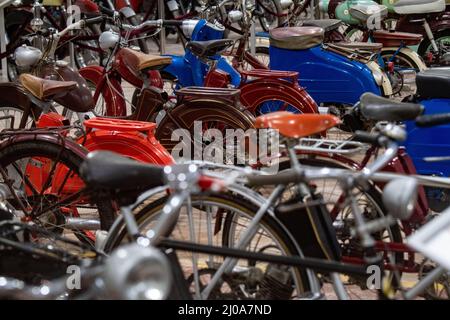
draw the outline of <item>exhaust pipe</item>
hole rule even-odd
[[[99,230],[100,228],[100,221],[96,219],[91,219],[72,217],[66,217],[65,220],[65,227],[69,229],[93,230]]]

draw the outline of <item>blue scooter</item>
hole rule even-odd
[[[382,96],[391,96],[392,88],[388,77],[377,62],[377,55],[374,49],[372,53],[370,45],[360,51],[355,51],[354,48],[349,48],[339,44],[323,44],[324,33],[323,29],[316,27],[292,27],[288,28],[278,28],[270,31],[270,67],[273,69],[298,71],[300,84],[304,87],[319,105],[351,106],[358,102],[361,95],[367,91]],[[361,54],[364,50],[368,54]]]
[[[435,120],[443,125],[427,127],[423,127],[413,121],[406,122],[407,135],[407,139],[404,144],[408,153],[413,160],[415,166],[418,173],[424,175],[431,175],[445,177],[450,177],[450,123],[449,119],[450,107],[450,68],[434,68],[418,73],[416,78],[417,94],[407,100],[420,103],[424,106],[424,115],[436,115]],[[441,206],[434,210],[440,211],[443,204],[446,206],[450,204],[450,190],[446,190],[433,188],[427,188],[427,195],[430,200],[430,207],[437,206]]]

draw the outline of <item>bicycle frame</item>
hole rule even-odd
[[[6,51],[0,53],[0,60],[7,57],[13,53],[15,49],[24,43],[23,41],[18,41],[18,38],[27,27],[33,18],[32,12],[34,9],[39,10],[50,23],[52,27],[59,31],[63,30],[66,25],[66,18],[64,14],[61,14],[60,21],[59,23],[52,14],[52,10],[41,10],[43,7],[40,3],[32,5],[32,7],[22,7],[14,9],[13,16],[14,21],[20,21],[20,27],[16,30],[11,38]],[[82,42],[86,41],[97,40],[99,36],[98,34],[94,35],[89,35],[77,36],[75,41],[72,36],[68,36],[63,37],[61,42],[67,42],[71,41],[79,47],[82,48],[97,52],[103,52],[99,47],[92,47]],[[80,9],[80,13],[89,15],[96,14],[100,14],[97,5],[93,2],[89,0],[76,0],[75,3]]]

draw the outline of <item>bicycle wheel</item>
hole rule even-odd
[[[393,94],[398,94],[405,93],[405,87],[404,85],[407,78],[412,77],[408,82],[413,83],[417,72],[423,71],[423,69],[412,59],[407,55],[402,52],[398,52],[395,50],[383,50],[382,48],[381,55],[382,59],[384,60],[385,64],[391,61],[393,62],[395,67],[394,74],[388,74],[392,85]]]
[[[346,197],[344,192],[337,180],[317,180],[308,182],[314,190],[322,195],[325,202],[334,222],[333,222],[344,259],[358,261],[363,265],[364,250],[359,243],[359,239],[352,236],[351,230],[355,225],[355,223],[349,203],[345,201]],[[403,243],[403,237],[401,228],[399,223],[371,235],[382,249],[378,251],[378,255],[385,255],[385,266],[389,266],[392,271],[385,272],[385,278],[392,287],[397,288],[400,284],[401,272],[397,271],[395,267],[403,265],[404,259],[403,253],[396,253],[390,252],[386,246],[383,249],[383,244],[394,243]],[[380,191],[371,183],[366,189],[354,189],[353,192],[357,200],[357,204],[364,217],[369,221],[383,217],[386,212],[382,200]],[[299,155],[299,160],[302,165],[310,166],[320,168],[326,167],[330,168],[351,169],[350,167],[336,161],[305,154],[303,157]],[[359,297],[358,288],[367,290],[367,277],[355,277],[353,276],[346,279],[346,287],[348,292],[351,297],[356,299]],[[283,199],[289,199],[296,191],[296,187],[293,185],[287,188],[283,195]],[[286,160],[281,162],[278,167],[280,171],[290,168],[290,162]],[[264,195],[270,194],[273,188],[265,187],[257,190]],[[378,296],[378,290],[372,290],[368,292],[369,298],[376,299]],[[229,241],[227,238],[223,241]]]
[[[21,122],[24,115],[24,109],[19,106],[0,106],[0,131],[7,129],[17,129],[21,127],[24,128],[30,128],[34,126],[35,119],[31,116],[26,119],[25,124],[21,126]]]
[[[223,275],[221,285],[214,290],[209,298],[216,299],[285,299],[301,294],[310,288],[306,273],[298,268],[282,266],[261,262],[238,259],[233,271]],[[222,220],[225,215],[233,214],[246,218],[247,223],[253,218],[258,208],[254,205],[242,198],[231,194],[223,194],[199,195],[193,196],[191,204],[192,212],[191,221],[186,206],[181,209],[179,218],[168,237],[175,240],[192,242],[209,245],[221,246],[223,234],[221,227]],[[260,252],[278,255],[295,256],[299,255],[294,244],[276,221],[270,215],[265,215],[245,251]],[[223,262],[224,257],[188,252],[177,252],[185,277],[189,282],[192,294],[198,293],[208,282]],[[155,200],[136,212],[135,216],[142,234],[146,234],[158,218],[167,198],[165,194],[160,198]],[[125,226],[120,229],[112,230],[111,240],[106,247],[108,251],[128,241],[134,241],[128,238]],[[274,276],[278,271],[278,277]]]
[[[256,4],[256,8],[264,14],[258,19],[263,30],[267,32],[271,29],[281,26],[286,22],[288,16],[284,16],[279,0],[255,0]]]
[[[73,234],[82,241],[90,244],[94,244],[95,236],[94,231],[66,228],[66,218],[70,217],[77,218],[95,219],[100,221],[100,229],[107,230],[111,227],[115,217],[112,205],[109,201],[97,198],[95,194],[90,193],[82,187],[77,189],[75,183],[81,179],[77,173],[84,158],[59,144],[36,140],[32,141],[13,142],[0,149],[0,166],[4,171],[4,175],[0,176],[0,184],[6,184],[10,181],[17,198],[12,196],[10,200],[11,204],[35,223],[43,227],[61,234],[66,233]],[[59,173],[62,180],[56,185],[53,178]]]

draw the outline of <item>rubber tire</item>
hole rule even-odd
[[[300,163],[303,165],[317,167],[321,168],[326,167],[332,168],[347,169],[352,169],[342,164],[334,161],[324,159],[310,158],[300,158]],[[370,183],[366,191],[360,191],[367,195],[366,196],[367,198],[372,200],[383,212],[387,212],[384,206],[382,199],[382,194],[373,183]],[[392,238],[397,243],[403,243],[403,238],[400,225],[397,222],[395,225],[391,226]],[[404,260],[402,252],[395,254],[395,261],[396,265],[403,264]],[[290,168],[290,160],[285,161],[280,163],[280,171]],[[394,286],[400,285],[398,283],[394,282]],[[400,278],[403,272],[399,272]]]
[[[428,37],[424,37],[418,48],[418,54],[426,61],[425,57],[426,51],[429,47],[431,44],[430,39],[429,41]],[[437,43],[439,39],[445,37],[450,37],[450,29],[447,29],[443,30],[434,34],[434,38]]]
[[[203,196],[206,199],[211,199],[217,202],[225,203],[230,206],[234,206],[245,212],[250,216],[254,215],[258,211],[258,207],[242,198],[238,196],[227,193],[221,193],[219,194],[210,194]],[[280,243],[283,243],[289,256],[298,256],[299,253],[291,239],[284,232],[282,228],[270,215],[266,214],[262,220],[265,225],[270,232],[277,236]],[[160,198],[148,204],[137,212],[135,212],[135,218],[139,226],[144,220],[151,219],[152,215],[158,214],[167,201],[167,195],[166,197]],[[121,241],[128,235],[122,219],[122,227],[110,231],[109,238],[110,239],[105,246],[105,252],[110,252],[115,248],[119,246]],[[303,291],[308,291],[311,287],[305,270],[298,268],[298,272],[302,283]],[[196,201],[196,199],[201,199],[202,195],[198,196],[192,196],[192,201]]]
[[[53,143],[41,141],[27,141],[23,142],[19,142],[8,145],[0,150],[0,166],[4,167],[10,163],[19,159],[27,157],[41,156],[48,157],[57,157],[61,151],[61,146]],[[110,201],[101,199],[103,200],[95,200],[94,204],[97,206],[99,214],[101,230],[109,230],[115,219],[115,215]],[[60,156],[61,161],[69,168],[73,170],[77,174],[79,174],[79,168],[84,159],[76,154],[67,149],[65,149]]]
[[[284,25],[286,23],[287,19],[287,17],[285,16],[281,16],[279,17],[275,17],[276,21],[276,27],[280,27]],[[272,1],[275,6],[276,14],[278,15],[282,13],[284,11],[281,9],[280,0],[272,0]],[[269,30],[262,21],[262,18],[260,18],[258,19],[262,28],[264,32],[269,32]],[[259,8],[263,11],[264,13],[264,9],[263,8]]]

